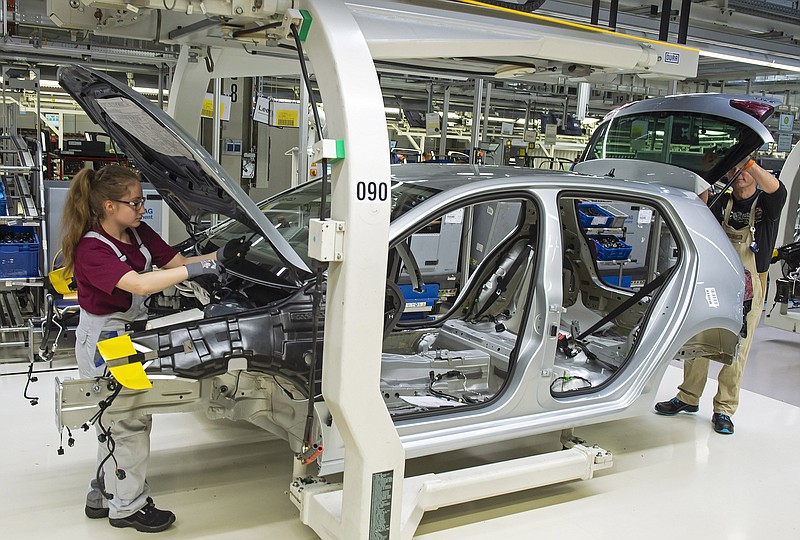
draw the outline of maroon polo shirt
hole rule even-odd
[[[144,269],[145,259],[132,233],[128,232],[133,244],[123,243],[107,234],[101,227],[97,226],[93,230],[111,241],[127,258],[126,262],[121,261],[110,246],[96,238],[82,238],[78,245],[75,256],[74,274],[77,282],[78,300],[81,308],[94,315],[104,315],[128,310],[131,306],[132,294],[116,287],[117,283],[124,275],[132,270],[139,272]],[[146,223],[141,223],[136,229],[143,243],[150,251],[153,264],[161,268],[174,258],[177,252],[171,247],[154,231]]]

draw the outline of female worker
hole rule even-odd
[[[74,176],[68,195],[62,222],[63,232],[62,246],[66,271],[74,270],[81,310],[75,350],[80,376],[85,379],[107,376],[106,368],[96,349],[97,341],[124,332],[126,323],[146,318],[147,312],[144,302],[148,295],[202,274],[218,275],[217,259],[237,251],[236,240],[217,252],[188,258],[178,253],[141,220],[145,212],[142,187],[136,172],[122,166],[110,165],[96,171],[84,169]],[[143,415],[113,422],[111,426],[96,426],[99,441],[98,468],[87,495],[85,513],[90,518],[108,518],[113,527],[131,527],[144,532],[158,532],[167,529],[176,519],[171,511],[157,509],[149,495],[146,473],[150,445],[151,415]],[[162,270],[151,271],[154,264]]]

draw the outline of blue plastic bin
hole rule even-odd
[[[0,184],[0,215],[7,215],[7,209],[5,192],[4,185],[1,181]]]
[[[578,203],[578,212],[580,223],[585,228],[609,228],[614,220],[615,216],[598,205],[593,203]]]
[[[629,258],[633,248],[622,240],[612,235],[594,235],[589,237],[595,244],[598,261],[606,261],[625,260]],[[619,247],[612,248],[608,248],[599,243],[598,241],[603,239],[612,239],[616,241]]]
[[[425,319],[434,307],[438,300],[439,284],[424,284],[421,291],[415,291],[412,285],[400,285],[398,286],[406,302],[406,307],[404,313],[400,320],[419,319]]]
[[[603,280],[607,282],[608,284],[616,286],[620,286],[624,288],[631,288],[632,282],[632,276],[622,276],[622,281],[621,285],[618,283],[619,279],[619,275],[609,275],[607,276],[603,276]]]
[[[15,226],[0,226],[0,278],[22,278],[39,276],[39,240],[33,227]],[[27,233],[33,236],[33,242],[14,242],[2,241],[7,235]]]

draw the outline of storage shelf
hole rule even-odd
[[[45,281],[42,276],[47,266],[43,255],[46,244],[46,236],[43,225],[44,216],[42,155],[37,141],[36,161],[32,156],[25,139],[18,135],[0,135],[1,155],[5,164],[0,166],[0,178],[4,187],[4,209],[8,215],[0,215],[0,225],[29,227],[33,231],[35,242],[14,242],[2,245],[7,247],[0,252],[5,257],[13,257],[3,260],[6,272],[23,274],[23,276],[0,277],[0,334],[4,337],[0,342],[0,347],[28,346],[30,361],[34,360],[32,338],[34,331],[32,321],[42,316],[43,296]]]
[[[44,287],[44,279],[40,276],[34,276],[32,277],[0,277],[0,291],[16,289],[26,287]]]
[[[44,218],[40,216],[32,217],[26,217],[14,215],[10,216],[0,216],[0,225],[30,226],[33,227],[40,226]]]
[[[0,165],[0,174],[29,174],[32,172],[34,172],[32,168],[23,166],[6,166]]]

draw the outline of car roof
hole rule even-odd
[[[462,185],[480,181],[540,176],[571,176],[569,172],[544,169],[535,169],[519,167],[482,165],[428,163],[417,163],[392,165],[391,170],[392,180],[396,182],[417,183],[436,190],[446,191]]]

